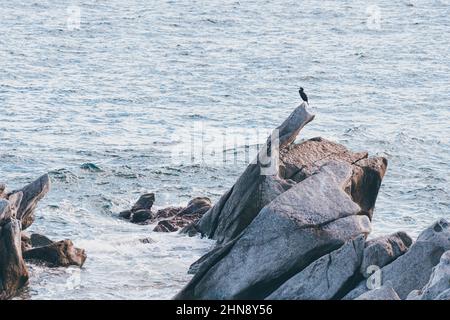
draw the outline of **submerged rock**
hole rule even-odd
[[[231,246],[226,248],[217,262],[211,264],[207,259],[202,263],[210,266],[203,269],[201,264],[198,269],[203,271],[197,272],[191,282],[175,297],[179,299],[261,299],[266,297],[287,280],[307,267],[310,263],[340,247],[347,241],[361,235],[367,235],[370,231],[370,222],[367,216],[360,214],[361,209],[344,190],[352,175],[352,166],[346,163],[333,161],[323,166],[318,173],[299,183],[277,197],[262,210]]]
[[[370,266],[375,266],[381,268],[393,261],[406,252],[413,242],[411,238],[405,232],[398,232],[390,235],[381,237],[368,241],[364,250],[363,259],[361,265],[361,274],[366,278],[371,275],[366,272]]]
[[[22,256],[26,259],[41,261],[47,263],[52,267],[61,266],[65,266],[76,265],[80,267],[83,265],[87,257],[84,249],[75,248],[71,240],[61,240],[63,241],[54,242],[48,245],[33,248],[24,252]]]
[[[440,219],[421,233],[415,242],[406,253],[381,269],[381,277],[382,283],[391,282],[394,289],[398,294],[401,299],[405,299],[410,292],[414,290],[419,290],[423,288],[429,280],[433,267],[439,263],[440,258],[445,251],[450,250],[450,232],[449,223],[444,219]],[[363,281],[354,289],[346,295],[345,299],[353,299],[368,291],[366,281]]]
[[[340,248],[316,260],[303,270],[288,280],[266,298],[270,300],[321,300],[336,299],[342,290],[346,290],[345,287],[358,271],[361,263],[364,247],[365,237],[361,235],[354,240],[350,240]]]

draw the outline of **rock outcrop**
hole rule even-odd
[[[28,282],[28,271],[22,258],[21,243],[21,224],[19,220],[12,218],[11,217],[7,223],[5,220],[1,221],[0,234],[0,300],[8,299],[14,296],[18,291],[21,288]]]
[[[366,292],[353,300],[401,300],[397,293],[395,291],[390,283],[380,287]]]
[[[346,190],[352,198],[361,208],[361,212],[371,218],[378,191],[387,166],[387,161],[383,158],[368,158],[367,152],[352,153],[341,145],[321,138],[314,138],[298,144],[293,143],[301,129],[315,117],[307,112],[304,103],[294,111],[282,125],[278,127],[268,139],[254,162],[250,164],[231,189],[223,195],[219,202],[200,219],[195,228],[203,235],[216,240],[220,243],[224,243],[239,235],[253,220],[259,213],[263,207],[296,184],[317,173],[323,165],[331,161],[343,162],[351,165],[352,170],[351,181],[347,182]],[[271,165],[275,167],[269,172],[264,165],[269,161],[265,158],[270,158]],[[272,146],[279,145],[278,149]]]
[[[212,206],[210,198],[204,197],[198,197],[194,198],[188,203],[186,207],[176,207],[172,206],[161,209],[155,212],[151,211],[155,200],[155,196],[152,192],[142,195],[136,203],[130,210],[126,210],[119,213],[119,216],[124,219],[130,220],[130,222],[141,224],[150,224],[157,223],[153,230],[156,232],[174,232],[186,227],[193,226]]]
[[[29,236],[23,231],[33,223],[35,209],[38,203],[50,189],[50,180],[47,174],[21,189],[10,192],[6,192],[6,187],[1,184],[0,191],[0,300],[12,298],[18,293],[21,288],[27,284],[29,275],[24,259],[33,254],[35,247],[56,246],[60,249],[53,252],[47,252],[48,259],[58,258],[59,265],[68,265],[75,261],[82,262],[78,258],[82,255],[83,261],[87,258],[83,250],[74,248],[70,240],[66,240],[64,245],[49,244],[49,239],[44,236],[38,235],[33,235]],[[35,251],[34,256],[39,256]],[[75,263],[81,266],[83,263]]]
[[[293,143],[301,128],[315,117],[305,110],[305,105],[300,105],[290,116],[269,138],[254,163],[250,164],[232,188],[194,226],[201,234],[217,240],[218,247],[203,257],[191,267],[190,272],[196,272],[190,283],[177,295],[176,299],[259,299],[268,298],[329,299],[341,296],[351,289],[350,285],[358,278],[364,247],[364,239],[371,229],[370,223],[377,194],[388,163],[384,158],[368,158],[367,153],[352,153],[342,146],[321,138],[316,138],[297,144]],[[329,269],[340,270],[339,277],[329,284],[323,276]],[[268,156],[275,167],[268,171],[266,165]],[[330,288],[306,292],[313,287]],[[298,279],[310,279],[300,284]],[[278,162],[276,155],[279,149],[280,155]],[[273,138],[279,132],[279,140]],[[278,144],[280,148],[272,148]]]
[[[370,232],[370,221],[366,215],[360,215],[360,208],[344,190],[352,175],[351,165],[341,162],[331,162],[321,168],[320,172],[303,181],[277,197],[262,210],[217,263],[216,263],[203,274],[197,273],[185,289],[179,294],[177,298],[191,299],[260,299],[265,297],[291,277],[306,267],[315,260],[339,247],[345,242],[361,234],[366,235]]]

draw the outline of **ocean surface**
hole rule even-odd
[[[68,238],[87,251],[88,258],[83,268],[48,268],[32,264],[30,284],[20,299],[169,299],[191,279],[186,273],[188,266],[214,245],[210,240],[151,232],[153,226],[140,226],[118,219],[118,212],[129,208],[143,192],[156,192],[156,207],[186,204],[193,196],[209,196],[214,202],[233,184],[269,130],[279,125],[299,103],[298,86],[304,87],[310,99],[311,111],[317,118],[301,132],[299,139],[321,136],[344,144],[350,149],[387,157],[390,163],[378,198],[373,224],[373,236],[404,230],[414,236],[439,217],[450,217],[450,19],[450,2],[445,0],[357,1],[143,1],[46,1],[0,0],[0,181],[15,189],[49,172],[53,182],[52,190],[38,207],[36,220],[30,229],[56,240]],[[138,239],[151,237],[155,243],[143,244]]]

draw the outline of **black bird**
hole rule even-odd
[[[303,101],[307,102],[309,105],[308,100],[308,98],[302,87],[300,87],[299,92],[299,94]]]

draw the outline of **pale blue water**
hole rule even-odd
[[[0,0],[0,179],[12,188],[19,187],[46,172],[51,172],[54,187],[39,207],[32,229],[56,239],[70,238],[87,250],[88,259],[82,271],[33,267],[29,289],[22,297],[35,299],[122,298],[152,299],[172,297],[189,279],[187,267],[213,245],[210,241],[170,234],[154,234],[149,226],[137,226],[117,219],[117,212],[129,206],[142,192],[155,191],[158,206],[186,203],[193,196],[206,195],[215,200],[232,184],[245,167],[244,146],[247,136],[253,139],[257,128],[264,130],[277,126],[298,104],[297,86],[302,85],[310,97],[311,107],[317,118],[300,135],[305,138],[319,135],[343,143],[354,151],[364,150],[389,158],[389,168],[378,199],[373,226],[375,236],[402,229],[414,236],[438,217],[449,217],[450,121],[450,3],[444,0],[372,1],[380,10],[380,28],[369,28],[366,1],[96,1],[38,1]],[[211,146],[222,147],[220,136],[226,128],[231,155],[236,154],[237,160],[223,163],[220,156],[201,164],[182,156],[171,158],[173,148],[183,147],[190,139],[189,129],[202,122]],[[80,29],[68,30],[67,8],[72,5],[80,7],[81,20]],[[93,172],[79,168],[84,163],[95,163],[103,171]],[[140,244],[137,239],[150,236],[156,240],[153,244]],[[265,140],[262,135],[253,142]]]

